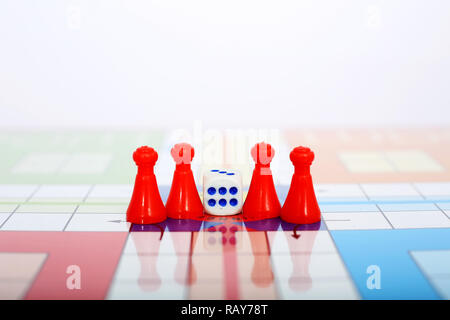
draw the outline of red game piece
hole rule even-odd
[[[166,219],[166,211],[158,189],[156,178],[154,171],[154,166],[158,158],[157,152],[152,148],[144,146],[137,149],[133,154],[133,158],[138,168],[133,193],[127,212],[127,221],[136,224],[153,224],[161,222]]]
[[[263,142],[257,144],[252,148],[251,153],[252,157],[255,162],[252,178],[247,196],[243,206],[243,218],[246,220],[259,220],[278,217],[280,213],[281,206],[276,192],[270,167],[270,163],[274,156],[274,150],[271,145]]]
[[[309,224],[319,222],[321,218],[320,209],[315,194],[313,186],[312,179],[310,172],[310,167],[314,158],[314,154],[309,148],[303,147],[295,147],[290,154],[290,158],[295,167],[295,171],[292,178],[290,188],[286,199],[281,211],[281,219],[289,223],[302,224]]]
[[[194,156],[194,148],[190,145],[186,143],[181,143],[174,146],[170,152],[176,163],[171,189],[166,203],[167,217],[175,219],[194,219],[203,217],[203,206],[196,186],[191,168],[191,162]]]

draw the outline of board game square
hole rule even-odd
[[[53,198],[35,198],[33,197],[27,204],[33,203],[34,204],[76,204],[83,201],[83,198],[65,198],[61,197]]]
[[[385,173],[394,172],[395,170],[394,166],[389,162],[384,153],[380,152],[362,151],[349,151],[345,152],[340,152],[339,157],[342,162],[349,172],[354,173]]]
[[[0,213],[11,213],[16,209],[18,205],[16,204],[0,204]]]
[[[127,280],[139,282],[158,282],[162,279],[173,279],[182,283],[186,281],[189,260],[187,256],[178,257],[175,255],[124,255],[121,259],[114,278],[119,281]],[[180,263],[181,259],[181,265],[176,265]]]
[[[207,231],[199,232],[193,247],[194,254],[201,255],[216,254],[221,253],[228,248],[232,247],[236,254],[252,254],[254,251],[257,255],[262,250],[268,250],[266,246],[258,246],[254,243],[261,243],[261,240],[266,245],[266,240],[265,233],[260,231],[250,231],[252,232],[237,231],[233,233],[227,233],[223,234],[218,230],[213,231],[215,232]],[[254,248],[252,245],[253,241]]]
[[[412,150],[407,150],[389,151],[385,152],[387,160],[391,163],[398,172],[437,172],[445,170],[436,160],[432,158],[429,154],[422,150],[418,150],[410,149]]]
[[[431,183],[415,183],[415,185],[420,192],[425,198],[429,199],[446,198],[450,197],[450,182],[433,182]]]
[[[0,281],[0,300],[18,300],[23,299],[24,295],[25,295],[27,290],[30,286],[31,282],[31,280],[26,280],[12,281],[8,280],[10,281]]]
[[[74,214],[72,218],[67,226],[65,231],[109,231],[124,232],[128,232],[130,228],[130,223],[126,222],[126,216],[123,214]]]
[[[113,156],[111,154],[95,153],[77,153],[71,155],[67,162],[61,167],[60,172],[64,174],[100,174],[104,173],[107,169],[111,161]]]
[[[389,211],[393,212],[400,211],[431,211],[436,210],[438,209],[435,204],[431,203],[380,203],[379,205],[380,209],[384,212],[389,212]]]
[[[59,214],[29,213],[24,213],[22,214],[13,214],[6,222],[2,227],[1,230],[20,231],[63,231],[66,224],[69,220],[72,214]]]
[[[450,220],[443,212],[439,211],[418,211],[416,212],[386,212],[385,214],[387,218],[395,228],[401,229],[424,228],[450,228]]]
[[[38,187],[37,185],[0,185],[0,199],[7,201],[12,201],[10,200],[19,201],[25,201],[35,192]]]
[[[0,213],[0,227],[3,224],[10,215],[10,213]]]
[[[410,253],[411,255],[419,266],[427,275],[432,276],[441,276],[446,275],[450,277],[450,250],[425,250],[423,251],[411,251]]]
[[[22,280],[22,281],[26,280],[31,281],[41,267],[47,256],[47,254],[41,253],[22,253],[8,252],[0,253],[0,283],[2,280],[15,281]]]
[[[377,205],[373,204],[320,204],[320,208],[322,213],[343,212],[374,212],[378,211]]]
[[[445,210],[444,212],[447,216],[450,220],[450,210]]]
[[[224,277],[225,271],[225,262],[227,259],[227,257],[233,256],[234,258],[239,260],[241,258],[232,255],[222,254],[209,254],[207,255],[194,253],[191,259],[192,263],[192,267],[195,273],[194,276],[199,281],[204,281],[209,282],[225,278]]]
[[[298,279],[282,279],[277,281],[277,285],[281,299],[302,300],[331,300],[352,300],[359,299],[359,295],[350,279],[332,279],[314,280],[310,281]]]
[[[273,276],[265,276],[261,278],[256,275],[255,277],[250,280],[244,281],[240,279],[239,295],[240,293],[239,299],[244,300],[274,300],[279,298],[278,291],[277,283]]]
[[[361,230],[384,229],[392,229],[389,223],[385,218],[382,213],[378,212],[371,212],[355,213],[324,213],[323,216],[329,230]]]
[[[127,210],[128,205],[122,204],[111,205],[93,204],[82,204],[77,208],[76,212],[77,214],[82,213],[95,213],[114,214],[125,214]]]
[[[87,195],[91,187],[92,186],[86,185],[42,185],[30,200],[35,202],[42,201],[52,201],[60,199],[69,199],[73,201],[82,201]]]
[[[282,232],[267,232],[267,238],[269,239],[271,255],[275,255],[282,254],[280,255],[303,253],[335,253],[336,249],[332,239],[328,231],[300,231],[295,234],[291,231],[286,231]],[[295,237],[297,234],[298,238]]]
[[[211,281],[207,282],[205,281],[201,282],[197,282],[189,286],[189,299],[194,300],[223,300],[225,297],[225,285],[223,280],[215,281]]]
[[[68,153],[46,152],[35,152],[28,154],[15,164],[13,168],[11,169],[12,173],[19,175],[30,174],[43,174],[51,175],[57,173],[59,169],[68,158],[70,156]]]
[[[436,204],[440,209],[445,210],[450,210],[450,202],[437,202]]]
[[[450,277],[446,276],[431,276],[430,278],[430,282],[432,283],[434,288],[439,292],[443,299],[450,300]]]
[[[95,185],[86,200],[86,202],[96,202],[103,201],[110,202],[111,199],[118,200],[125,200],[125,203],[129,201],[131,197],[133,189],[133,185]]]
[[[118,299],[121,300],[156,300],[179,299],[185,299],[187,295],[187,286],[176,282],[175,280],[164,279],[159,282],[138,282],[133,280],[131,281],[114,281],[108,294],[107,299],[114,300]]]
[[[272,266],[272,262],[270,254],[260,254],[256,255],[240,255],[237,260],[238,279],[236,280],[240,283],[240,288],[251,287],[255,286],[262,288],[272,286],[274,283],[274,275]],[[215,275],[216,279],[223,279]]]
[[[287,255],[272,255],[272,261],[275,275],[278,279],[301,278],[309,278],[313,280],[320,279],[343,279],[350,278],[340,256],[337,252],[333,253],[299,253]]]
[[[315,184],[314,187],[316,196],[318,200],[328,200],[332,199],[336,200],[343,201],[350,199],[357,200],[367,200],[367,198],[361,189],[358,184]]]
[[[161,232],[131,232],[126,244],[123,252],[124,254],[145,255],[156,255],[160,254],[179,255],[187,255],[191,253],[191,241],[194,239],[198,239],[198,235],[194,237],[194,233],[190,232],[169,232],[166,230],[161,237]]]
[[[74,204],[21,204],[16,211],[16,213],[73,213],[75,210],[77,206]]]
[[[250,255],[262,255],[266,254],[271,251],[268,246],[268,242],[270,243],[271,239],[268,238],[266,233],[262,231],[238,231],[233,234],[227,236],[221,235],[219,240],[222,240],[222,246],[225,237],[226,241],[225,245],[233,244],[234,249],[237,254]]]
[[[398,197],[404,197],[421,199],[421,196],[413,186],[413,185],[406,183],[366,183],[361,185],[361,187],[369,198],[370,199],[374,199]]]
[[[437,250],[427,251],[411,251],[410,253],[413,258],[416,262],[422,271],[430,281],[435,289],[437,290],[444,299],[450,299],[450,250]]]
[[[87,198],[85,201],[86,204],[117,204],[128,205],[131,197],[130,195],[130,198],[124,198],[126,197],[120,198]]]

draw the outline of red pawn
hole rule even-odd
[[[197,219],[203,217],[203,206],[197,189],[195,183],[193,174],[191,168],[191,162],[194,156],[194,148],[190,145],[186,143],[181,143],[174,146],[170,152],[176,163],[171,189],[166,203],[167,217],[175,219]]]
[[[251,153],[252,157],[255,162],[252,178],[247,196],[243,206],[243,218],[246,220],[259,220],[279,217],[281,206],[276,192],[270,167],[270,163],[274,156],[274,150],[271,145],[263,142],[257,144],[252,148]]]
[[[164,205],[159,193],[155,174],[154,173],[154,166],[158,158],[157,152],[152,148],[144,146],[137,149],[133,154],[133,158],[138,168],[133,193],[127,212],[127,221],[136,224],[153,224],[161,222],[166,219],[166,213]]]
[[[289,223],[302,224],[309,224],[319,222],[321,218],[320,209],[314,191],[312,179],[310,172],[310,167],[314,158],[314,154],[309,148],[303,147],[295,147],[290,154],[290,158],[295,167],[295,171],[293,175],[290,188],[286,199],[281,211],[281,219]]]

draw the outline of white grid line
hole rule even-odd
[[[0,224],[0,231],[2,228],[11,217],[18,209],[20,206],[20,204],[17,204],[15,208],[8,216],[3,222],[3,223]]]
[[[383,216],[387,221],[391,227],[392,229],[396,229],[388,218],[378,204],[376,204],[376,206],[380,211]]]
[[[450,220],[450,218],[445,212],[437,203],[433,203],[442,213],[446,218]],[[423,199],[426,200],[426,198],[422,193],[419,188],[416,187],[414,183],[412,183],[414,189],[415,188],[416,190]]]
[[[392,224],[378,204],[375,204],[377,208],[386,220],[391,227],[391,228],[395,230],[396,229]],[[362,187],[361,184],[358,184],[358,186],[363,193],[366,197],[369,201],[370,199],[368,195]]]
[[[18,203],[16,207],[0,226],[0,231],[3,227],[11,217],[15,214],[19,207],[20,207],[21,203]],[[41,187],[43,185],[38,185],[37,187],[25,201],[25,203],[29,201],[38,191]]]
[[[80,204],[78,204],[65,225],[63,229],[63,231],[66,231],[66,229],[73,218],[75,214],[80,206]],[[82,201],[84,203],[95,186],[96,185],[91,185],[87,193],[84,197]]]

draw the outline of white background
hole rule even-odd
[[[49,1],[1,0],[0,7],[0,127],[100,126],[151,127],[190,125],[197,120],[211,126],[403,126],[450,125],[450,1],[308,0],[222,0],[139,0],[93,0]]]

